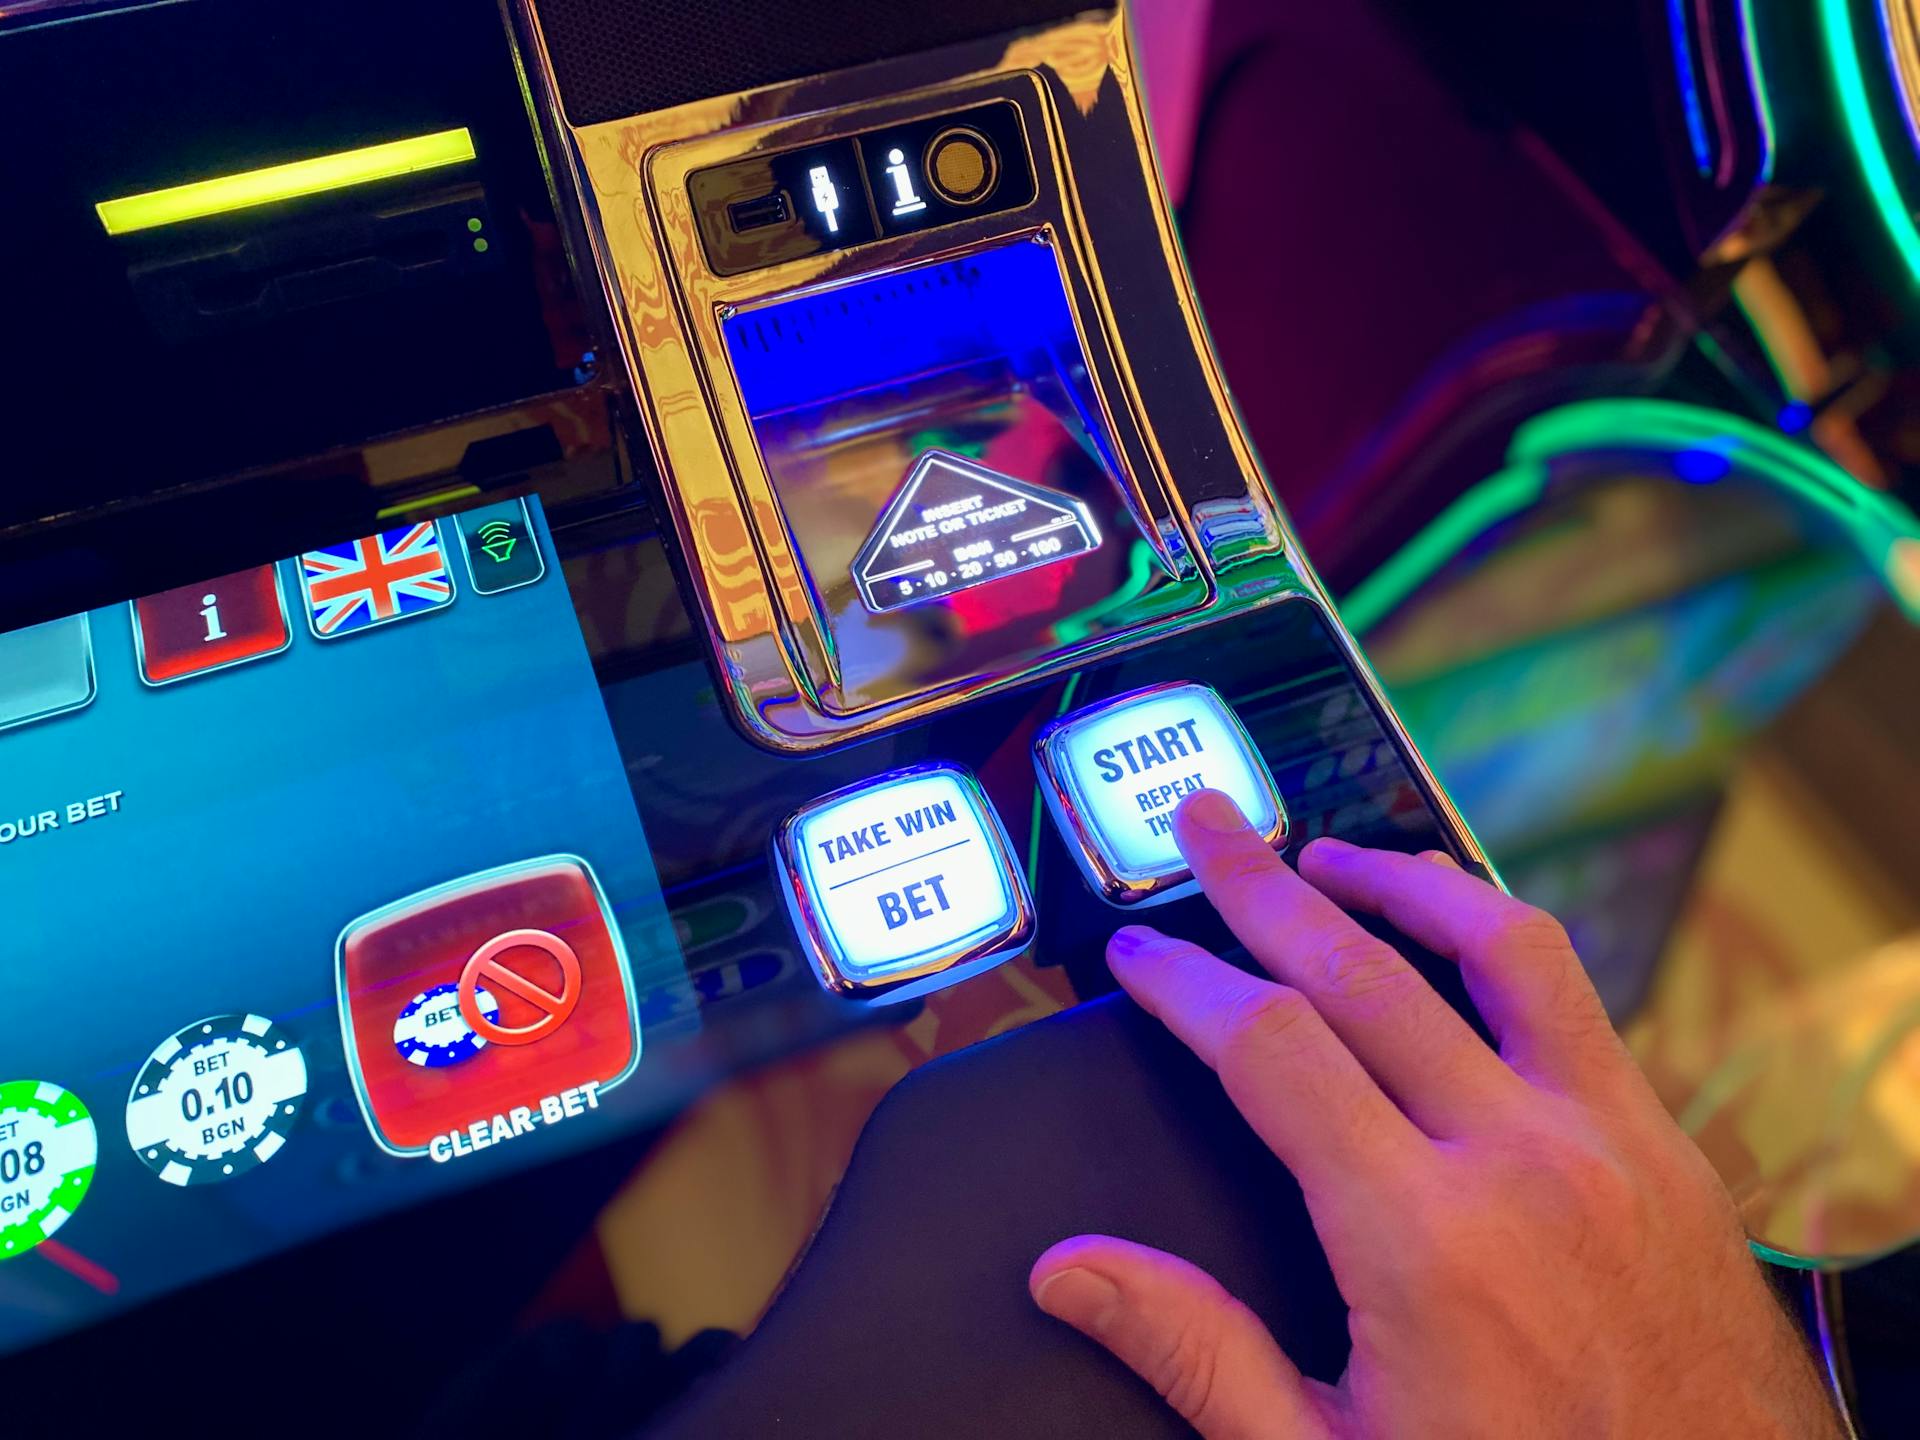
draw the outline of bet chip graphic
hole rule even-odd
[[[161,1180],[180,1187],[225,1181],[264,1164],[280,1151],[298,1116],[308,1085],[306,1061],[292,1037],[272,1020],[253,1014],[227,1014],[195,1022],[167,1038],[153,1052],[136,1076],[126,1110],[127,1137],[135,1153]]]
[[[394,1042],[397,1053],[411,1065],[442,1069],[471,1058],[485,1048],[489,1041],[477,1032],[461,1013],[458,982],[448,982],[418,993],[400,1012],[394,1023]],[[484,988],[475,987],[476,1006],[483,1021],[497,1023],[500,1013],[500,1002]]]
[[[57,1084],[34,1080],[0,1082],[0,1261],[31,1251],[61,1228],[73,1215],[91,1187],[97,1158],[96,1127],[84,1103]]]

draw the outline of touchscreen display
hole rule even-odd
[[[298,556],[0,636],[0,859],[6,1004],[0,1008],[0,1349],[11,1349],[365,1217],[595,1142],[648,1108],[646,1015],[694,1013],[657,875],[538,502],[515,500],[321,547]]]

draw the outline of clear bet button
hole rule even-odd
[[[1036,767],[1048,806],[1090,886],[1105,899],[1118,906],[1157,904],[1194,892],[1198,886],[1179,851],[1172,830],[1173,813],[1185,795],[1204,788],[1227,793],[1269,843],[1279,847],[1287,837],[1287,815],[1265,761],[1230,708],[1212,688],[1193,683],[1170,683],[1138,691],[1079,710],[1047,726],[1035,742]]]
[[[1034,911],[1004,828],[975,778],[961,767],[941,762],[895,771],[825,796],[792,815],[775,831],[775,865],[797,930],[824,985],[839,994],[901,1000],[926,993],[1017,955],[1032,942]]]

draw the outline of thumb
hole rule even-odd
[[[1207,1440],[1324,1440],[1332,1434],[1322,1409],[1332,1388],[1303,1378],[1256,1316],[1201,1269],[1164,1252],[1111,1237],[1088,1235],[1058,1243],[1040,1256],[1030,1275],[1030,1289],[1038,1307],[1104,1346],[1163,1396]]]

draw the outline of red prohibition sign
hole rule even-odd
[[[502,933],[478,949],[465,964],[459,980],[458,1001],[461,1014],[476,1035],[487,1042],[507,1046],[527,1045],[542,1039],[564,1024],[578,1004],[582,987],[580,962],[574,950],[558,937],[539,929],[523,929]],[[483,984],[492,992],[508,991],[542,1012],[538,1018],[525,1026],[508,1027],[486,1017],[479,1008],[476,991]],[[503,962],[499,957],[516,947],[541,950],[559,965],[562,979],[557,995]]]

